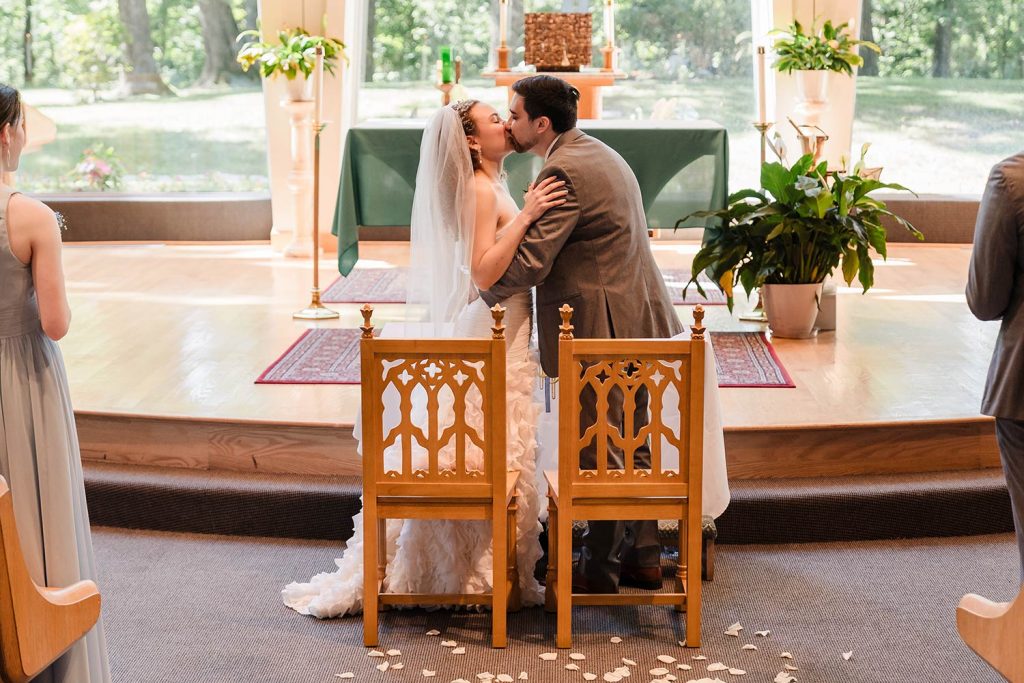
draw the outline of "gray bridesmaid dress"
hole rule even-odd
[[[30,266],[21,263],[10,250],[6,216],[12,190],[0,185],[0,472],[9,483],[20,540],[31,577],[39,585],[62,587],[83,579],[97,579],[75,422],[62,357],[58,345],[42,332]],[[111,680],[102,621],[36,680],[48,683],[104,683]]]

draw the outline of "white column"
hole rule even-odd
[[[830,168],[838,168],[843,156],[849,161],[856,94],[856,69],[853,76],[833,72],[829,75],[828,108],[815,114],[818,119],[817,124],[830,136],[824,147],[824,158],[828,160]],[[862,4],[861,0],[767,0],[771,5],[771,25],[758,24],[758,6],[765,0],[755,0],[754,41],[773,27],[784,28],[797,19],[807,28],[813,23],[819,28],[826,20],[839,24],[855,19],[854,36],[858,38]],[[809,115],[798,107],[795,78],[792,74],[783,74],[770,69],[774,75],[775,106],[769,105],[769,117],[774,119],[775,127],[783,136],[791,163],[800,156],[800,146],[793,128],[786,120],[787,115],[802,124],[801,118]],[[774,56],[769,50],[769,63],[774,62]],[[769,84],[769,94],[773,90]]]
[[[305,146],[298,140],[293,141],[292,120],[295,114],[281,104],[286,98],[286,81],[283,76],[263,81],[264,105],[266,115],[268,166],[272,199],[272,246],[280,252],[291,242],[297,227],[312,234],[312,129],[310,124],[311,102],[303,134],[306,138]],[[343,114],[343,89],[350,78],[356,75],[342,59],[335,63],[335,75],[325,74],[323,108],[325,121],[329,123],[321,135],[320,188],[320,245],[327,251],[336,251],[336,239],[330,235],[338,186],[343,129],[349,125]],[[353,43],[345,34],[346,5],[355,4],[341,0],[259,0],[259,11],[263,40],[276,42],[279,29],[301,26],[314,35],[324,34],[346,40],[348,54],[364,49],[361,41]],[[302,182],[292,150],[296,147],[309,150],[308,173],[305,188],[295,189]],[[326,16],[326,28],[321,20]]]

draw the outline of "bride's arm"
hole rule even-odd
[[[480,289],[489,289],[502,275],[508,267],[528,227],[550,208],[565,203],[564,182],[553,176],[545,179],[527,193],[524,208],[499,230],[497,225],[499,217],[497,197],[490,180],[477,176],[475,180],[476,210],[471,274],[475,285]]]

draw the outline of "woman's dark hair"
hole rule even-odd
[[[549,117],[554,132],[561,134],[574,127],[577,121],[577,109],[580,92],[564,80],[549,75],[535,75],[519,80],[510,87],[522,98],[524,108],[531,120],[543,116]]]
[[[479,103],[479,100],[471,99],[457,102],[450,105],[458,114],[466,136],[477,135],[477,130],[476,125],[472,118],[471,113],[472,109]],[[472,164],[475,170],[479,170],[482,164],[479,151],[470,148],[470,153]]]
[[[14,88],[0,82],[0,131],[5,125],[9,124],[13,127],[17,126],[21,121],[22,109],[19,91]]]

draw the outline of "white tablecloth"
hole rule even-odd
[[[703,513],[716,518],[722,514],[729,504],[730,496],[727,474],[717,371],[710,339],[706,335],[705,346],[704,449],[703,494]],[[547,490],[543,478],[543,470],[557,469],[557,408],[552,401],[550,412],[542,412],[538,424],[537,437],[539,446],[537,472],[541,491]],[[427,323],[390,322],[385,324],[381,332],[381,338],[426,338],[450,335],[450,330],[437,330]],[[678,450],[663,440],[663,467],[673,468],[678,466]],[[670,408],[664,408],[663,419],[667,424],[678,424],[678,411],[672,416]],[[357,416],[354,435],[358,441],[361,436],[361,416]],[[543,388],[538,384],[536,395],[538,402],[544,403]],[[689,332],[685,332],[674,338],[689,339]]]

